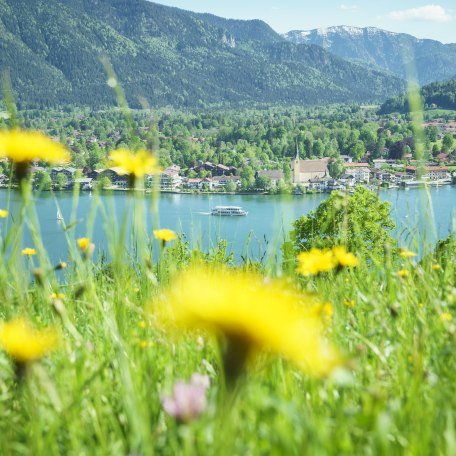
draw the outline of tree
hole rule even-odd
[[[329,172],[331,177],[335,179],[339,178],[343,173],[345,168],[343,160],[339,158],[335,160],[331,160],[328,165]]]
[[[453,137],[449,134],[445,134],[442,141],[443,150],[446,152],[448,152],[452,149],[454,141]]]
[[[339,192],[333,192],[329,198],[321,203],[315,211],[303,216],[294,222],[291,236],[295,253],[305,250],[309,250],[313,247],[322,248],[327,248],[337,245],[345,245],[347,249],[361,256],[370,257],[383,257],[387,249],[395,247],[396,242],[391,236],[391,231],[396,227],[390,216],[390,203],[381,201],[376,193],[362,187],[357,187],[354,194],[349,196]]]
[[[289,161],[285,161],[283,164],[283,170],[285,183],[290,184],[292,181],[292,172],[291,167]]]
[[[312,148],[313,155],[315,155],[317,157],[322,157],[323,155],[324,149],[324,145],[321,139],[317,139],[313,144],[313,150]]]
[[[439,144],[434,144],[432,148],[432,155],[435,157],[440,153],[440,149],[438,145]]]
[[[98,184],[101,189],[105,189],[111,187],[112,184],[110,179],[106,176],[105,176],[100,179]]]
[[[252,168],[249,166],[245,166],[242,170],[240,174],[242,186],[243,189],[248,189],[252,188],[255,182],[254,172]]]
[[[44,171],[38,171],[35,175],[36,183],[41,190],[48,191],[52,189],[52,181],[50,176],[48,172]]]
[[[230,193],[234,193],[237,189],[237,187],[235,183],[231,181],[229,181],[225,187],[225,191]]]
[[[255,180],[255,187],[257,190],[261,190],[268,191],[271,187],[271,181],[270,177],[266,176],[257,176]]]
[[[351,149],[350,154],[355,160],[355,161],[359,161],[365,155],[366,151],[365,147],[363,142],[358,140],[356,142]]]
[[[58,190],[62,190],[65,189],[68,184],[68,179],[66,175],[62,172],[61,172],[59,173],[58,173],[55,179],[55,185]]]

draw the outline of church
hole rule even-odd
[[[312,180],[317,180],[329,177],[329,170],[328,168],[329,158],[318,159],[314,160],[300,160],[299,155],[299,150],[297,145],[296,148],[296,155],[292,163],[293,177],[293,184],[300,184],[308,182]]]

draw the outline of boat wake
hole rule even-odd
[[[211,215],[211,213],[209,212],[195,212],[196,214],[203,215]]]

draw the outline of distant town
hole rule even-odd
[[[280,186],[289,183],[294,194],[301,194],[311,192],[330,192],[334,190],[348,190],[358,185],[374,187],[379,186],[390,188],[426,185],[447,185],[455,183],[455,176],[450,167],[456,163],[445,153],[438,154],[435,162],[419,163],[409,154],[402,160],[379,158],[368,161],[369,155],[359,162],[353,161],[352,157],[342,155],[344,170],[338,178],[331,178],[329,168],[331,158],[313,159],[300,159],[298,150],[295,157],[290,164],[290,176],[281,170],[258,170],[255,174],[255,187],[249,193],[277,193]],[[157,182],[156,177],[151,175],[145,177],[145,189],[157,189],[163,192],[220,192],[233,193],[242,191],[241,178],[236,167],[213,163],[206,161],[198,164],[184,173],[179,165],[173,164],[162,171]],[[120,168],[113,167],[94,170],[82,170],[72,167],[61,167],[45,168],[37,166],[33,168],[35,176],[48,171],[51,185],[47,189],[56,188],[62,190],[72,190],[76,184],[83,190],[91,190],[101,183],[104,188],[114,190],[127,190],[129,179]],[[5,174],[0,174],[0,185],[7,186],[10,181]],[[207,177],[189,177],[193,175],[199,175],[203,172]]]
[[[133,130],[120,111],[76,111],[21,112],[25,126],[43,131],[52,138],[65,144],[71,153],[71,165],[49,168],[36,162],[33,171],[35,189],[45,190],[71,190],[76,186],[85,191],[97,189],[116,190],[127,190],[131,181],[121,168],[112,167],[108,158],[109,152],[118,148],[153,150],[157,155],[161,171],[159,175],[145,176],[144,190],[177,193],[207,193],[303,194],[341,190],[349,191],[359,185],[388,188],[428,185],[448,185],[454,183],[456,171],[456,122],[453,114],[429,110],[423,126],[422,148],[417,147],[413,127],[406,115],[379,116],[371,108],[335,106],[323,109],[297,110],[286,113],[277,108],[269,113],[253,111],[242,116],[234,111],[221,115],[210,113],[199,113],[159,112],[151,122],[151,111],[132,111],[135,124]],[[8,162],[0,163],[0,186],[8,186],[10,173]]]

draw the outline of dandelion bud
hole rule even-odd
[[[43,278],[44,274],[43,275],[43,270],[39,268],[33,270],[33,275],[36,281],[40,286],[44,286],[44,282]]]
[[[84,293],[86,291],[86,287],[84,285],[80,285],[76,290],[74,295],[75,299],[79,299]]]
[[[66,268],[67,267],[67,263],[65,262],[59,262],[55,267],[54,269],[57,271],[57,270],[61,270]]]

